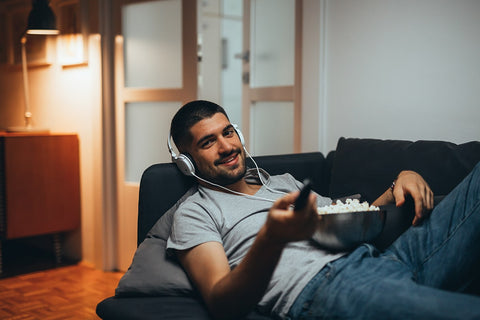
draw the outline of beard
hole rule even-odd
[[[214,162],[214,166],[210,167],[205,170],[199,170],[199,176],[204,179],[208,181],[222,186],[226,186],[231,185],[241,180],[245,176],[246,170],[246,163],[245,154],[242,149],[235,149],[228,153],[229,154],[222,155],[222,157]],[[239,161],[236,165],[226,168],[222,168],[221,165],[224,159],[231,157],[232,155],[236,155],[239,157]]]

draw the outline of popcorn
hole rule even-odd
[[[362,203],[357,199],[346,199],[345,203],[343,203],[339,200],[334,204],[322,207],[318,207],[317,210],[320,215],[326,214],[337,213],[353,212],[376,211],[380,211],[379,207],[371,205],[366,201]]]

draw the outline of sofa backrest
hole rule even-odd
[[[413,170],[422,175],[436,195],[446,195],[467,175],[480,160],[480,141],[475,141],[461,144],[439,141],[418,141],[388,140],[370,139],[340,138],[335,151],[327,156],[327,162],[331,163],[331,175],[328,195],[333,198],[340,197],[351,194],[360,193],[365,200],[372,202],[387,189],[401,170]]]
[[[150,229],[155,223],[168,209],[174,205],[177,201],[195,182],[193,178],[183,175],[177,168],[175,164],[171,163],[155,164],[146,169],[142,175],[140,183],[139,194],[137,236],[137,246],[141,243]]]
[[[163,163],[161,164],[155,164],[146,169],[143,174],[140,183],[138,210],[137,245],[141,243],[148,232],[159,218],[180,199],[195,182],[195,179],[185,176],[177,169],[175,164],[171,163]],[[292,174],[297,180],[302,181],[306,178],[310,178],[313,183],[313,189],[319,193],[325,195],[328,189],[327,179],[325,177],[329,170],[325,164],[325,157],[319,152],[313,152],[311,153],[305,153],[254,157],[259,167],[264,169],[272,175],[287,173]],[[252,160],[247,158],[247,167],[254,167]]]
[[[308,178],[312,180],[313,185],[312,189],[321,195],[325,195],[328,191],[328,186],[326,176],[330,174],[330,169],[325,162],[325,158],[321,152],[311,152],[309,153],[288,154],[263,156],[253,157],[259,167],[265,169],[269,174],[274,175],[289,173],[299,181],[302,181]],[[254,164],[250,158],[246,160],[248,168],[254,168]]]

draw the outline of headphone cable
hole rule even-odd
[[[200,177],[194,173],[193,172],[193,176],[202,181],[211,185],[222,189],[228,192],[242,196],[248,197],[253,199],[266,201],[271,202],[275,202],[275,200],[270,199],[256,196],[247,194],[229,189],[225,187],[215,183],[211,182]]]
[[[248,156],[252,161],[254,164],[256,168],[257,173],[259,177],[260,181],[265,188],[271,192],[285,195],[288,194],[285,192],[276,190],[271,188],[267,186],[266,182],[263,181],[262,176],[259,170],[259,168],[255,160],[254,159],[247,150],[245,146],[243,146],[243,148]]]

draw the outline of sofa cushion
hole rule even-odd
[[[162,296],[190,296],[196,294],[189,279],[175,257],[169,256],[166,251],[166,242],[168,238],[174,214],[180,204],[197,190],[197,186],[193,186],[159,219],[148,233],[146,238],[139,246],[136,251],[131,265],[127,271],[120,280],[115,292],[116,296],[134,296],[139,295]]]
[[[132,264],[120,280],[115,292],[115,296],[194,296],[196,292],[193,288],[185,272],[174,258],[167,255],[166,250],[166,241],[158,238],[146,238],[138,248],[134,256]]]
[[[340,138],[333,159],[329,196],[335,198],[350,194],[360,193],[366,201],[372,202],[386,190],[401,170],[413,170],[422,175],[436,195],[446,195],[467,175],[480,160],[480,142],[476,141],[462,144],[457,144],[439,141],[415,141],[367,139]]]

